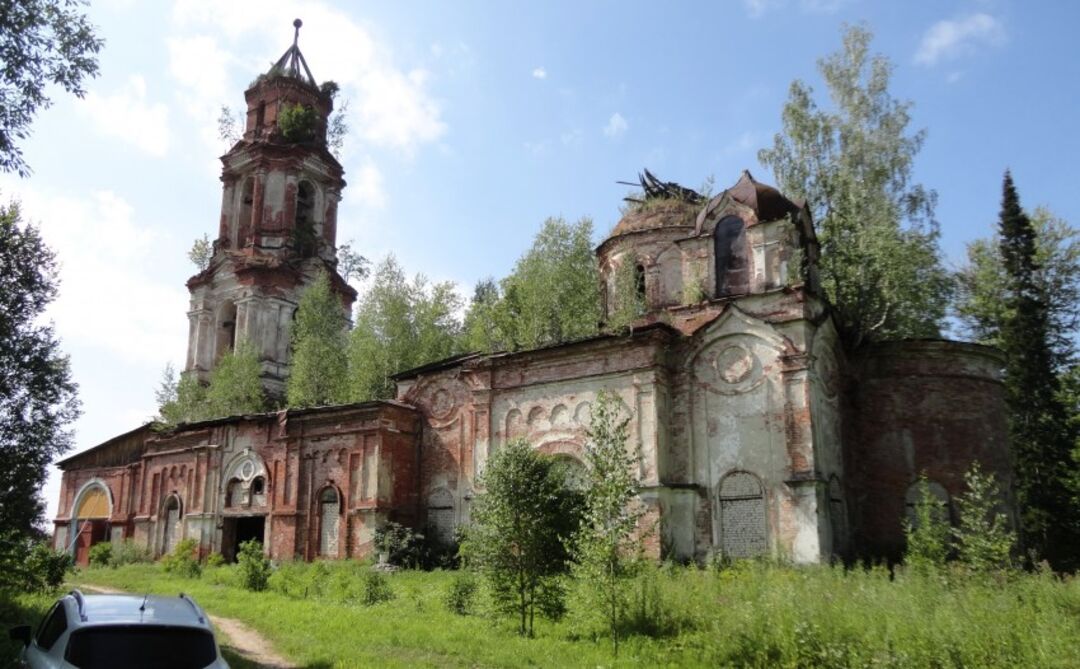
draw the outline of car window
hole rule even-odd
[[[37,632],[36,639],[36,644],[41,648],[47,650],[51,649],[55,642],[64,632],[67,626],[66,613],[62,602],[57,602],[43,621]]]
[[[200,669],[216,661],[217,653],[212,634],[208,631],[196,628],[174,627],[146,625],[112,625],[104,626],[84,627],[72,633],[67,646],[65,661],[82,669],[111,669],[117,667],[153,667],[163,669]]]

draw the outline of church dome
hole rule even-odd
[[[683,228],[692,229],[701,205],[677,199],[648,200],[644,203],[635,207],[620,219],[608,237],[615,237],[630,233],[672,228]]]

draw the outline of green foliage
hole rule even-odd
[[[218,552],[212,552],[206,557],[205,566],[209,568],[215,568],[224,566],[226,563],[224,556]]]
[[[646,303],[644,291],[644,279],[639,270],[639,264],[637,256],[632,253],[626,253],[619,258],[614,277],[614,293],[608,297],[615,305],[606,324],[610,331],[620,331],[626,329],[639,317],[646,312]]]
[[[314,139],[318,123],[318,112],[312,107],[299,104],[291,105],[285,104],[277,116],[277,125],[283,139],[288,142],[306,142]]]
[[[916,668],[927,667],[1080,667],[1080,579],[1038,572],[943,580],[942,574],[821,566],[787,567],[747,560],[720,571],[648,565],[629,584],[634,609],[639,609],[643,586],[653,618],[636,634],[627,626],[618,666],[696,667]],[[521,638],[508,626],[449,612],[444,600],[454,572],[399,571],[391,578],[398,597],[374,610],[356,605],[355,592],[368,568],[353,561],[337,561],[319,568],[325,585],[323,594],[248,592],[235,583],[211,584],[207,576],[196,582],[165,576],[158,567],[141,565],[74,575],[74,579],[130,591],[172,594],[184,590],[212,614],[235,618],[259,630],[297,666],[498,666],[588,667],[613,666],[608,646],[597,643],[574,614],[559,622],[538,621],[535,638]],[[299,579],[315,571],[318,564],[284,563],[273,577],[290,568]],[[7,624],[34,623],[52,601],[44,600],[37,614],[1,618]],[[485,615],[486,598],[480,598],[478,615]],[[632,611],[628,620],[641,618]]]
[[[949,554],[951,530],[948,509],[931,493],[929,483],[925,477],[920,477],[917,484],[918,496],[915,506],[914,521],[905,518],[903,523],[906,545],[904,560],[905,564],[916,569],[928,570],[943,567]]]
[[[420,565],[423,552],[424,536],[401,524],[391,521],[376,528],[373,537],[373,545],[378,553],[386,556],[386,562],[391,565],[409,568],[415,568]]]
[[[23,177],[29,176],[30,170],[17,143],[30,137],[29,127],[38,110],[51,107],[51,100],[46,94],[48,87],[56,85],[80,98],[84,95],[83,82],[98,75],[97,55],[104,42],[95,35],[94,27],[82,10],[81,3],[68,0],[3,0],[0,4],[0,51],[3,55],[3,65],[0,69],[0,171],[16,173]]]
[[[191,248],[188,252],[188,259],[195,265],[199,272],[205,271],[208,268],[214,252],[213,245],[208,236],[204,233],[203,237],[195,239]]]
[[[954,532],[958,561],[977,571],[987,571],[1008,568],[1011,563],[1011,554],[1015,546],[1016,538],[1006,515],[1000,511],[1001,495],[993,474],[983,474],[979,465],[976,461],[965,475],[967,491],[957,499],[959,523]]]
[[[773,147],[759,152],[759,160],[774,170],[780,187],[790,198],[806,197],[817,225],[821,254],[818,264],[823,288],[834,306],[846,344],[853,347],[868,339],[938,336],[952,289],[949,273],[942,266],[938,244],[939,230],[933,214],[937,194],[912,182],[912,164],[925,139],[925,131],[908,134],[910,102],[894,100],[888,89],[892,66],[886,57],[869,55],[870,33],[866,28],[847,26],[843,33],[843,49],[817,62],[833,103],[831,111],[819,108],[808,85],[800,81],[793,82],[782,115],[783,131],[775,136]]]
[[[682,293],[682,303],[688,305],[697,304],[705,300],[708,296],[705,288],[703,272],[699,263],[695,263],[691,266],[690,279],[683,284]]]
[[[645,512],[637,496],[640,485],[635,473],[639,460],[638,455],[628,449],[628,428],[630,417],[622,414],[624,406],[618,396],[603,390],[592,405],[585,455],[588,479],[585,491],[585,516],[577,544],[577,573],[587,592],[591,607],[607,627],[616,655],[619,648],[620,627],[627,613],[631,580],[641,563],[643,533],[639,527]]]
[[[66,573],[72,566],[71,556],[64,552],[54,550],[46,543],[32,540],[14,530],[5,530],[0,533],[0,598],[11,592],[40,592],[54,589],[62,583]]]
[[[202,570],[198,558],[198,541],[192,538],[187,538],[178,542],[172,552],[161,559],[161,564],[164,572],[188,579],[196,579],[200,577]]]
[[[461,307],[461,301],[452,282],[429,284],[424,275],[418,275],[410,282],[406,278],[403,270],[391,254],[376,267],[371,286],[359,300],[355,326],[351,334],[348,347],[350,387],[350,397],[353,402],[393,397],[394,385],[391,376],[399,372],[456,354],[461,327],[457,315]]]
[[[271,565],[269,560],[265,555],[262,543],[252,539],[240,544],[237,556],[237,566],[241,586],[247,590],[255,592],[260,592],[267,589],[271,571]]]
[[[337,270],[341,277],[347,282],[354,278],[360,280],[366,278],[369,272],[369,262],[366,258],[355,251],[352,247],[352,241],[338,245],[336,254],[337,260]]]
[[[575,506],[576,496],[568,489],[562,471],[555,467],[553,459],[538,453],[526,441],[512,440],[490,457],[480,480],[482,491],[477,497],[472,513],[472,523],[462,544],[462,552],[471,567],[477,568],[487,578],[497,610],[517,618],[519,635],[533,636],[536,613],[555,620],[565,612],[563,574],[567,571],[570,559],[567,543],[579,525],[579,515]]]
[[[326,140],[328,149],[336,158],[340,159],[345,137],[348,135],[349,127],[347,119],[349,104],[349,100],[344,100],[336,110],[329,116],[327,127],[327,135]]]
[[[479,586],[479,582],[473,572],[469,570],[463,569],[456,572],[446,593],[445,603],[447,610],[460,616],[470,615],[474,610]]]
[[[1047,335],[1056,370],[1068,364],[1075,356],[1075,344],[1070,336],[1080,324],[1080,232],[1047,208],[1037,207],[1029,218],[1034,235],[1033,268],[1030,278],[1046,309]],[[975,240],[967,245],[967,261],[957,273],[957,290],[956,313],[961,325],[961,333],[974,341],[1000,347],[1002,326],[1012,314],[1008,299],[1013,291],[1002,258],[1002,240],[999,230],[989,238]]]
[[[466,349],[487,351],[528,349],[595,335],[601,318],[599,279],[592,243],[592,220],[584,218],[572,225],[560,218],[549,218],[535,238],[532,247],[518,260],[512,273],[499,283],[498,291],[493,291],[491,281],[477,287],[477,292],[466,318]]]
[[[106,541],[92,545],[88,554],[88,561],[91,566],[102,567],[108,566],[112,563],[113,557],[113,548],[111,542]]]
[[[1074,301],[1080,290],[1080,241],[1067,225],[1048,216],[1032,220],[1023,211],[1010,173],[1005,174],[996,249],[987,243],[976,245],[962,284],[968,287],[960,306],[974,332],[983,335],[999,346],[1006,355],[1005,388],[1010,411],[1009,434],[1016,474],[1016,487],[1025,544],[1059,568],[1071,568],[1080,563],[1080,507],[1073,505],[1078,467],[1072,456],[1080,430],[1075,418],[1075,409],[1061,393],[1059,377],[1074,352],[1073,338],[1080,308]]]
[[[208,415],[214,417],[259,413],[266,409],[266,402],[260,377],[261,367],[255,346],[245,339],[240,339],[234,349],[225,354],[211,373],[209,385],[206,390],[205,404]]]
[[[45,510],[40,495],[45,483],[49,464],[71,448],[72,438],[69,428],[80,413],[76,384],[72,381],[68,358],[63,354],[52,326],[43,319],[46,308],[56,298],[58,282],[56,259],[33,224],[22,224],[20,205],[12,201],[6,206],[0,205],[0,532],[14,531],[25,537],[33,536]],[[19,4],[3,3],[8,14],[3,15],[7,27],[0,30],[0,46],[9,43],[10,20],[26,22],[32,32],[40,29],[40,23],[27,17]],[[3,145],[7,135],[0,134],[0,168],[4,166],[7,155]],[[31,64],[26,65],[31,70],[44,66]],[[24,39],[34,39],[37,34],[33,32]],[[0,133],[7,131],[0,121]]]
[[[368,571],[364,578],[364,585],[361,603],[366,606],[371,606],[393,600],[395,596],[390,584],[388,577],[380,571],[372,569]]]
[[[161,384],[154,394],[160,410],[156,420],[164,428],[171,428],[183,423],[195,422],[210,417],[206,396],[207,389],[198,380],[195,374],[191,372],[182,373],[177,381],[172,364],[167,364],[164,370]]]
[[[125,539],[115,548],[111,561],[112,566],[117,567],[132,564],[150,563],[153,562],[153,556],[149,548],[138,544],[133,539]]]
[[[223,105],[220,108],[217,120],[218,132],[218,138],[231,147],[234,144],[243,136],[243,127],[242,120],[234,113],[230,107]]]
[[[349,377],[346,358],[347,340],[347,325],[346,314],[340,299],[331,288],[329,275],[322,271],[315,281],[302,294],[296,315],[292,335],[293,352],[286,392],[288,407],[303,407],[339,404],[347,401]]]

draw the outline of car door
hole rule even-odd
[[[54,669],[62,665],[62,644],[57,643],[65,634],[68,624],[66,612],[63,600],[56,603],[44,618],[30,643],[24,651],[24,656],[27,666],[33,669]]]

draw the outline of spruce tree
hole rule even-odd
[[[1006,355],[1005,384],[1010,411],[1009,437],[1013,450],[1021,517],[1021,527],[1026,545],[1058,567],[1076,563],[1078,543],[1077,511],[1071,506],[1069,482],[1074,464],[1071,456],[1072,442],[1067,412],[1059,400],[1047,296],[1039,287],[1036,230],[1022,209],[1010,172],[1005,173],[999,226],[1000,252],[1006,276],[1005,311],[999,338],[1000,346]]]
[[[347,319],[340,298],[331,290],[329,275],[323,271],[301,297],[292,332],[292,359],[286,394],[288,407],[305,407],[338,404],[347,401],[348,376],[347,361]]]

